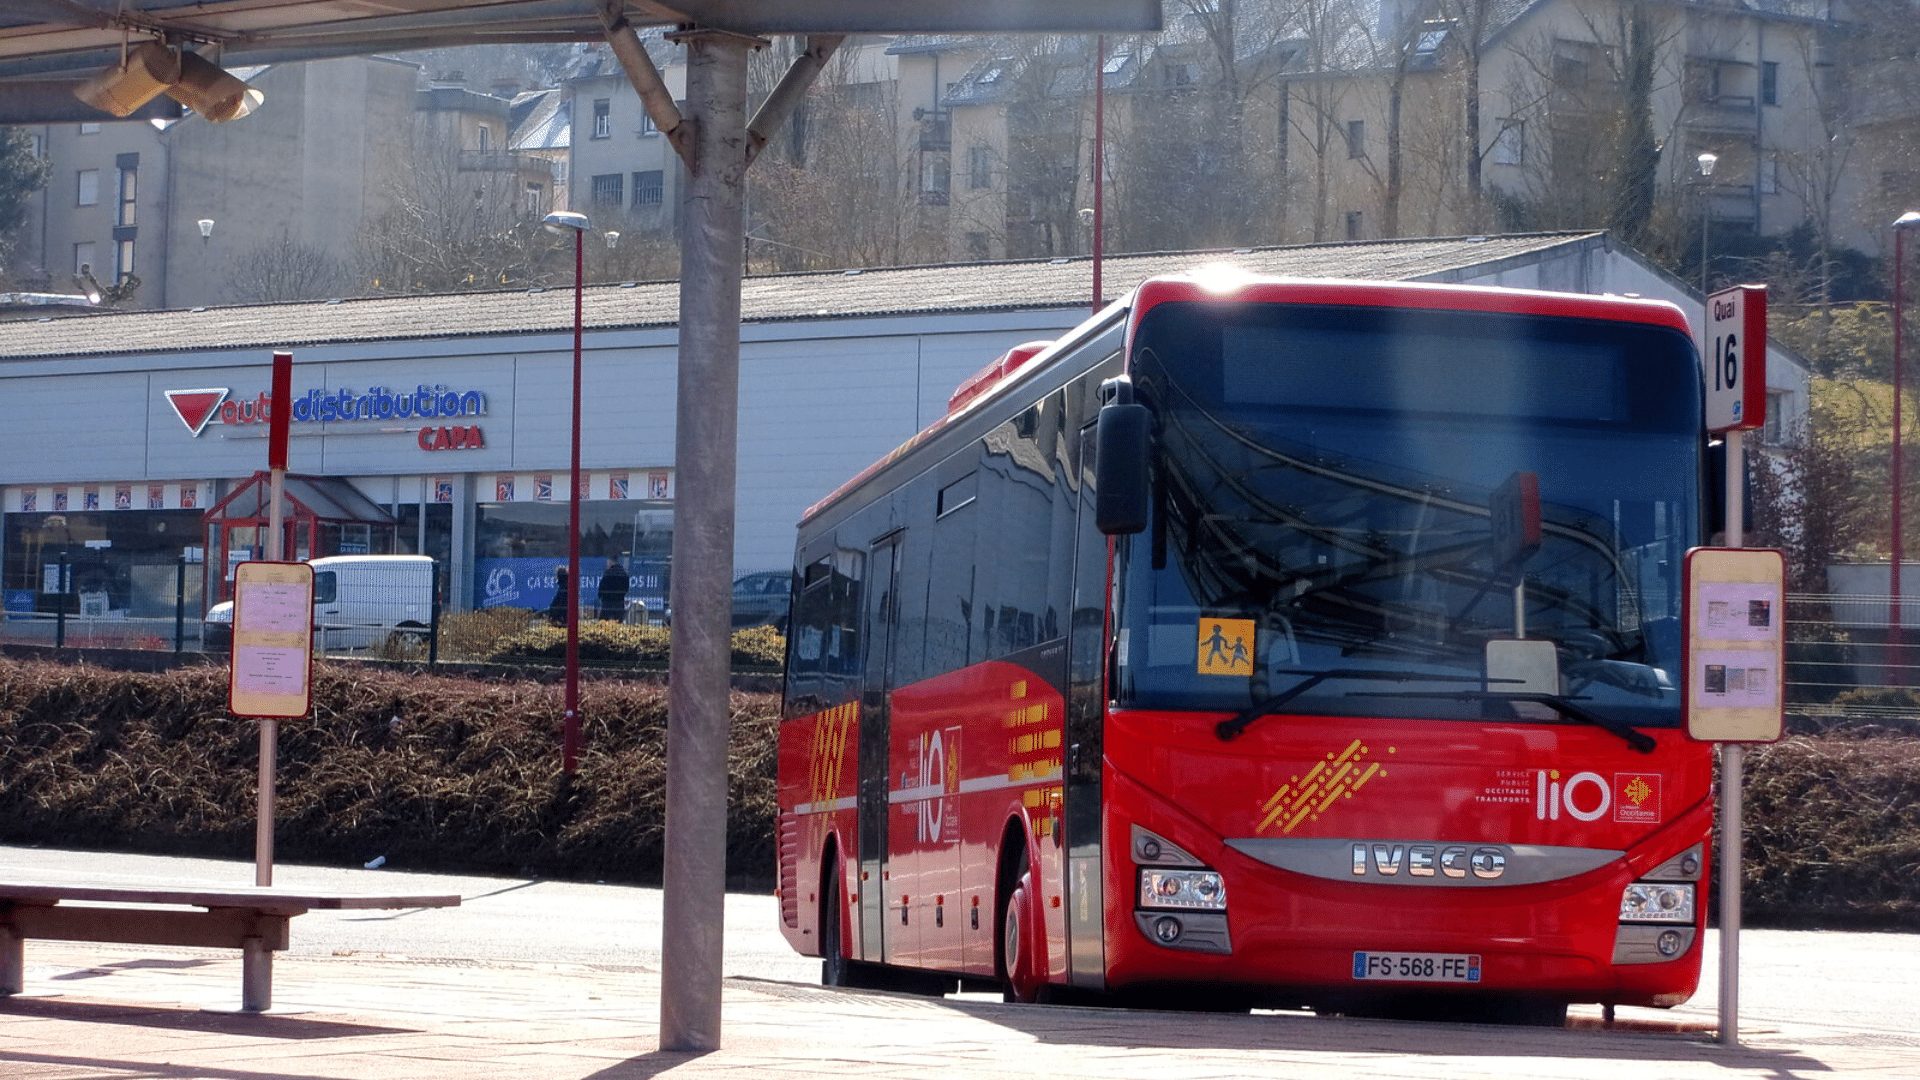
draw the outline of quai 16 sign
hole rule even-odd
[[[1744,285],[1718,291],[1708,297],[1703,349],[1703,373],[1705,384],[1705,425],[1710,432],[1758,429],[1764,425],[1766,401],[1766,286]]]

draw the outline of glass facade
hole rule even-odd
[[[178,562],[185,553],[199,560],[202,513],[198,510],[160,510],[152,511],[79,511],[6,514],[0,546],[0,597],[7,612],[56,611],[63,603],[70,613],[122,614],[133,617],[170,616],[174,613]],[[197,620],[200,577],[197,566],[187,574],[188,606]],[[65,600],[58,583],[60,561],[64,557],[69,568]]]
[[[560,502],[493,502],[477,504],[473,569],[473,607],[511,606],[543,610],[552,602],[557,588],[556,572],[567,560],[568,503]],[[595,601],[601,575],[611,560],[618,559],[631,575],[626,600],[645,603],[648,621],[659,621],[666,609],[673,522],[671,501],[612,500],[581,503],[581,570],[586,599]],[[626,616],[637,622],[638,614]]]

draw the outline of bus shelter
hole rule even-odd
[[[290,474],[285,477],[282,496],[283,550],[295,561],[341,554],[394,554],[397,522],[389,512],[340,478]],[[207,539],[207,595],[212,603],[230,598],[235,565],[245,560],[264,558],[271,511],[269,473],[259,470],[208,509],[204,517]]]

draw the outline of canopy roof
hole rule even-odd
[[[340,478],[290,474],[283,479],[283,515],[288,520],[307,518],[325,522],[347,522],[391,525],[395,520],[386,510],[363,495],[348,482]],[[261,470],[236,486],[232,492],[206,511],[205,517],[209,522],[263,520],[269,518],[270,474]]]
[[[603,39],[601,0],[8,0],[0,6],[0,78],[90,75],[117,60],[123,40],[155,36],[217,50],[222,63],[266,64],[459,45]],[[747,34],[1039,31],[1126,32],[1158,29],[1160,0],[867,0],[610,0],[634,27],[692,25]]]

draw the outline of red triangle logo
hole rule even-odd
[[[198,436],[212,417],[229,392],[227,388],[202,389],[170,390],[164,392],[166,398],[180,420],[194,436]]]

